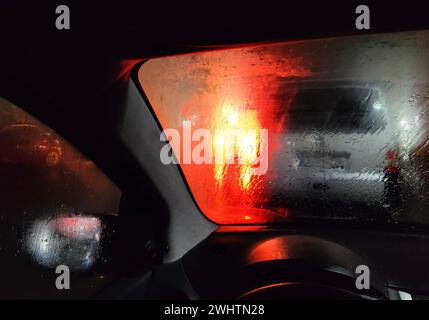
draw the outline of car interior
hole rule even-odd
[[[429,298],[429,192],[429,112],[429,27],[416,18],[403,21],[404,28],[391,24],[395,17],[368,33],[346,28],[348,16],[326,23],[314,17],[332,14],[324,5],[297,6],[294,12],[276,7],[227,10],[222,7],[187,16],[184,8],[160,8],[136,2],[99,5],[70,4],[71,30],[55,29],[55,7],[32,3],[24,13],[18,5],[4,5],[0,27],[0,299],[261,300],[297,299],[372,300],[425,300]],[[57,290],[58,265],[69,267],[71,290]],[[366,270],[370,280],[369,287],[357,285]],[[350,4],[342,4],[339,9],[354,12]],[[209,149],[195,149],[209,140]],[[165,155],[172,163],[162,163]]]

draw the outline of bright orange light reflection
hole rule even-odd
[[[217,157],[214,170],[214,174],[217,186],[222,187],[225,177],[228,173],[228,166],[234,164],[234,160],[238,160],[239,172],[239,176],[237,182],[242,190],[249,190],[252,182],[252,165],[256,162],[261,146],[261,141],[259,135],[260,124],[257,118],[256,110],[248,110],[230,105],[223,105],[215,121],[214,127],[217,129],[213,139],[214,152]]]

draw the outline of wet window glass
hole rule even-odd
[[[384,119],[381,112],[377,112],[374,108],[374,104],[378,104],[377,97],[377,91],[366,88],[351,87],[343,87],[339,87],[311,88],[313,89],[303,88],[299,89],[296,93],[290,107],[286,112],[279,114],[280,117],[285,116],[289,116],[287,127],[290,131],[303,132],[310,128],[314,130],[329,132],[341,131],[344,133],[373,133],[380,129],[384,128],[385,124]]]
[[[138,79],[162,127],[197,205],[207,217],[221,224],[287,223],[293,219],[381,223],[412,223],[425,224],[429,222],[428,209],[429,195],[428,152],[429,60],[429,31],[409,32],[345,37],[269,44],[154,59],[145,62],[139,69]]]
[[[95,164],[80,153],[64,139],[14,104],[0,97],[0,254],[1,258],[0,277],[0,298],[38,298],[87,297],[108,279],[106,272],[90,273],[93,267],[106,259],[102,254],[101,246],[108,232],[103,220],[117,215],[121,191]],[[76,272],[78,276],[72,276],[75,290],[58,290],[55,285],[56,277],[55,268],[60,265],[66,265],[72,273]]]

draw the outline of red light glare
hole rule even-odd
[[[190,123],[194,130],[201,128],[210,130],[212,139],[211,144],[214,155],[219,155],[223,159],[227,158],[226,149],[234,150],[234,157],[229,161],[215,162],[210,164],[180,163],[182,170],[198,206],[207,217],[220,224],[253,224],[282,221],[286,218],[286,211],[282,208],[271,209],[267,202],[271,197],[267,187],[271,180],[275,178],[273,173],[255,174],[255,169],[265,166],[270,167],[270,155],[280,146],[278,133],[284,131],[284,124],[286,120],[279,117],[281,109],[293,99],[293,89],[289,90],[290,96],[279,99],[277,95],[282,79],[311,76],[311,72],[302,62],[301,58],[293,57],[286,57],[284,51],[261,47],[243,48],[155,59],[145,62],[139,70],[139,80],[163,128],[172,128],[184,133],[183,123]],[[185,152],[183,142],[172,146],[175,154],[183,157]],[[268,134],[265,139],[261,130],[267,130]],[[194,141],[189,143],[192,148],[199,143]],[[231,132],[240,132],[232,136]],[[268,151],[264,157],[264,149]]]

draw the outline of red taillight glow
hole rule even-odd
[[[228,150],[234,150],[233,154],[242,159],[242,163],[238,167],[238,178],[236,182],[239,186],[241,190],[249,190],[252,182],[251,165],[255,162],[260,151],[261,145],[259,134],[260,125],[255,110],[242,110],[229,106],[221,108],[215,122],[216,131],[212,143],[214,147],[215,156],[221,159],[220,163],[215,164],[214,175],[216,182],[216,186],[221,187],[228,178],[228,170],[230,166],[228,162],[235,159],[227,159],[228,155]],[[238,134],[232,135],[235,131]]]
[[[89,239],[96,238],[98,241],[101,228],[101,223],[99,219],[94,217],[78,216],[65,216],[63,217],[56,217],[53,221],[56,231],[63,235],[71,238],[82,239]]]
[[[387,163],[385,167],[385,172],[391,174],[395,174],[399,173],[398,163],[398,154],[396,151],[392,150],[388,150],[386,153],[386,157]]]
[[[255,170],[266,164],[269,169],[269,156],[279,145],[275,134],[284,130],[285,119],[279,118],[280,111],[293,97],[282,97],[281,102],[276,95],[281,80],[290,77],[305,77],[311,75],[310,71],[301,65],[301,58],[285,58],[284,52],[273,50],[263,50],[256,48],[236,49],[156,59],[151,60],[142,65],[139,71],[139,80],[163,128],[173,128],[180,132],[183,140],[185,133],[184,123],[189,124],[193,132],[201,128],[211,130],[210,140],[213,162],[200,164],[181,161],[185,155],[183,143],[172,146],[180,164],[191,191],[201,211],[211,219],[220,224],[253,224],[284,220],[286,216],[286,209],[271,209],[267,201],[268,186],[273,178],[272,173],[255,174]],[[198,145],[199,141],[191,141],[191,147]],[[263,132],[271,134],[264,137]]]

